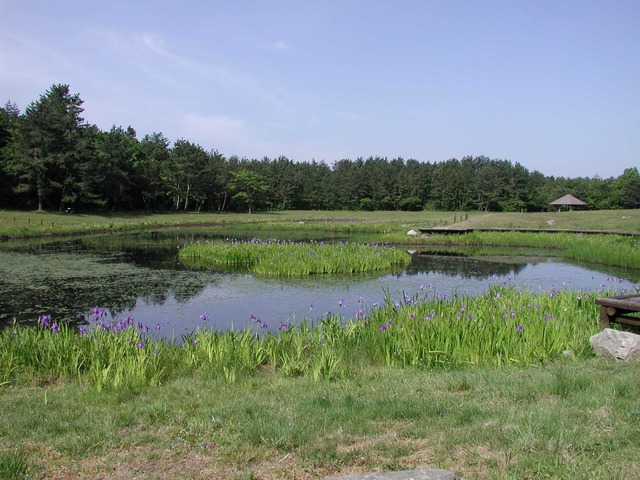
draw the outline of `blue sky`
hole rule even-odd
[[[253,158],[285,156],[296,161],[323,160],[330,164],[338,159],[377,156],[437,162],[469,155],[509,160],[553,176],[619,176],[625,168],[640,166],[640,1],[546,1],[315,0],[195,1],[70,1],[0,0],[0,102],[14,101],[22,110],[55,83],[67,83],[84,101],[84,119],[106,131],[113,125],[134,126],[139,136],[160,131],[173,142],[181,137],[226,155]]]

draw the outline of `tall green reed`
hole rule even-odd
[[[21,480],[25,479],[36,478],[35,469],[30,465],[27,454],[22,448],[20,449],[16,448],[11,451],[4,452],[0,450],[0,479],[7,480]]]
[[[56,326],[47,315],[38,327],[14,327],[0,332],[0,384],[57,379],[88,382],[98,390],[113,389],[137,389],[160,384],[171,376],[195,373],[209,377],[223,378],[230,382],[266,369],[288,376],[309,376],[317,380],[335,378],[356,373],[363,367],[384,365],[394,368],[447,369],[483,365],[487,366],[528,365],[553,361],[567,355],[583,358],[592,355],[587,339],[599,330],[598,309],[590,293],[558,290],[536,293],[496,285],[477,297],[450,295],[428,286],[411,295],[403,293],[397,300],[387,293],[385,303],[365,308],[361,303],[353,318],[345,318],[341,311],[315,320],[307,319],[298,325],[282,323],[277,331],[269,331],[257,317],[253,317],[253,326],[239,331],[202,330],[185,337],[182,343],[154,340],[132,318],[104,320],[105,312],[97,310],[94,329],[77,332],[65,326]]]
[[[594,234],[549,233],[545,232],[536,233],[530,232],[471,232],[463,235],[431,235],[419,240],[425,243],[458,245],[467,246],[490,246],[531,247],[556,250],[561,257],[628,268],[640,268],[640,238],[631,236]]]
[[[301,276],[317,274],[350,274],[406,267],[410,259],[407,253],[393,247],[370,244],[363,244],[348,242],[296,242],[255,239],[247,242],[235,241],[220,241],[188,244],[179,248],[179,259],[187,265],[202,268],[245,267],[249,272],[263,276]]]
[[[65,324],[58,325],[49,315],[40,316],[37,327],[14,326],[0,332],[0,383],[12,383],[20,379],[24,381],[61,379],[87,381],[100,390],[111,388],[124,388],[135,389],[158,384],[163,379],[167,365],[160,361],[160,351],[174,348],[163,341],[155,342],[147,339],[142,328],[135,326],[131,318],[124,321],[112,320],[107,323],[103,322],[103,311],[98,310],[95,329],[87,330],[82,326],[79,332]]]

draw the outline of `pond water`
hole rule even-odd
[[[306,318],[317,319],[329,313],[339,313],[349,319],[357,311],[383,302],[386,294],[395,299],[416,293],[422,288],[444,295],[479,294],[493,285],[506,285],[537,291],[567,289],[600,292],[632,292],[640,288],[638,272],[599,266],[571,263],[550,257],[517,255],[507,256],[476,256],[413,254],[408,268],[395,273],[343,276],[318,276],[292,279],[262,278],[240,273],[188,270],[177,261],[177,246],[189,241],[210,237],[205,228],[189,232],[168,230],[141,234],[87,236],[64,240],[4,242],[0,247],[0,327],[15,320],[31,324],[41,314],[51,314],[54,319],[81,324],[96,305],[121,318],[129,315],[149,327],[154,335],[177,339],[199,327],[223,329],[248,327],[256,317],[274,331],[283,323],[296,323]]]

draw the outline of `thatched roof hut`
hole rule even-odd
[[[587,206],[587,203],[581,200],[570,194],[568,194],[550,203],[550,206],[555,207],[559,210],[563,208],[567,208],[568,210],[579,209]]]

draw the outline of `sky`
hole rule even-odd
[[[65,84],[84,101],[84,119],[105,131],[114,126],[134,127],[139,137],[160,131],[172,142],[182,138],[225,155],[259,159],[284,156],[295,161],[333,161],[374,156],[436,162],[467,156],[483,156],[511,161],[549,176],[617,178],[627,167],[640,167],[640,0],[437,0],[229,0],[142,1],[0,0],[0,103],[15,102],[22,111],[55,84]]]

